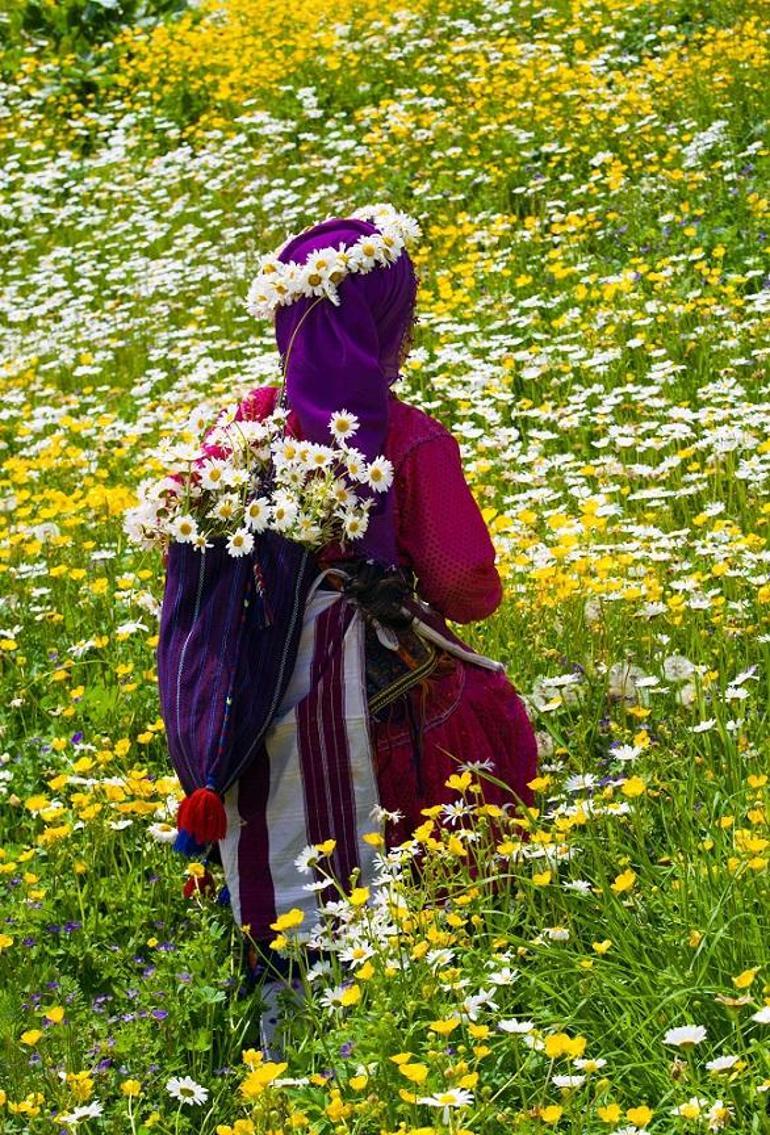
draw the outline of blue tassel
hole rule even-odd
[[[225,884],[220,890],[217,899],[217,904],[221,906],[231,906],[231,898],[229,888]]]
[[[207,845],[203,844],[199,844],[189,832],[185,830],[180,830],[177,835],[173,847],[175,851],[189,858],[193,858],[201,855],[205,849]]]

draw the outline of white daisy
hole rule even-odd
[[[664,1036],[663,1041],[665,1044],[684,1048],[692,1047],[701,1042],[706,1038],[707,1032],[705,1027],[700,1025],[689,1025],[678,1027],[668,1030]]]
[[[201,1105],[206,1102],[209,1093],[207,1089],[188,1076],[183,1077],[171,1077],[166,1084],[166,1090],[171,1097],[178,1100],[182,1103],[196,1105]]]
[[[514,1018],[498,1021],[498,1028],[505,1032],[517,1035],[521,1035],[529,1033],[533,1031],[535,1027],[534,1022],[527,1020],[521,1020]]]
[[[158,842],[163,843],[174,843],[178,833],[176,826],[163,822],[158,822],[150,825],[147,830],[149,835]]]
[[[297,503],[287,497],[282,497],[274,501],[272,512],[272,525],[278,532],[286,532],[292,525],[297,517],[298,509]]]
[[[240,507],[240,501],[236,494],[227,493],[222,496],[210,510],[208,515],[216,519],[223,520],[229,520],[233,518]]]
[[[304,463],[308,469],[324,470],[329,468],[334,457],[334,451],[332,448],[318,444],[313,444],[308,447],[307,455],[304,458]]]
[[[364,274],[373,269],[382,256],[382,238],[380,234],[374,233],[357,241],[351,250],[348,261],[349,270],[360,272]]]
[[[349,487],[344,480],[338,479],[334,484],[331,490],[331,496],[337,504],[337,515],[353,509],[358,502],[356,494]]]
[[[174,520],[171,527],[171,532],[175,540],[182,543],[193,542],[198,533],[197,522],[193,516],[189,514],[183,514]]]
[[[307,874],[311,874],[311,865],[318,861],[319,853],[317,849],[311,845],[307,845],[293,861],[294,865],[300,873]]]
[[[553,1075],[552,1082],[557,1088],[564,1089],[572,1089],[582,1086],[586,1079],[585,1075]]]
[[[718,1057],[706,1063],[707,1070],[715,1074],[730,1070],[741,1059],[736,1055],[730,1054]]]
[[[347,538],[353,540],[361,538],[366,532],[368,525],[368,513],[362,510],[348,512],[345,516],[343,527],[344,533]]]
[[[227,544],[227,550],[230,555],[234,557],[240,557],[248,554],[252,551],[254,544],[254,536],[247,528],[238,528],[229,538]]]
[[[376,492],[384,492],[389,489],[393,481],[393,467],[390,461],[383,457],[377,457],[368,467],[360,478],[365,483]]]
[[[244,521],[247,527],[252,531],[257,533],[261,533],[268,527],[270,518],[270,504],[266,497],[258,497],[249,502],[245,510],[244,517]]]
[[[350,448],[346,450],[345,459],[345,467],[348,474],[353,480],[360,480],[366,469],[366,464],[364,456],[361,452],[354,448]]]
[[[447,1090],[437,1092],[434,1096],[418,1097],[417,1103],[426,1106],[442,1109],[441,1120],[446,1127],[450,1125],[450,1109],[470,1106],[473,1101],[473,1094],[466,1089],[458,1088],[452,1088]]]
[[[725,1105],[722,1100],[715,1100],[707,1113],[707,1127],[710,1132],[716,1132],[727,1126],[730,1122],[734,1114],[733,1110],[729,1105]]]
[[[203,464],[198,471],[200,476],[202,488],[209,490],[213,490],[222,487],[225,483],[225,474],[228,468],[227,463],[220,459],[210,459]]]
[[[329,430],[333,437],[339,441],[343,441],[352,436],[359,429],[359,420],[356,416],[345,409],[343,409],[332,414],[329,423]]]
[[[98,1101],[94,1100],[87,1104],[75,1108],[72,1112],[60,1114],[55,1117],[56,1121],[64,1124],[67,1126],[75,1126],[82,1121],[100,1116],[103,1112],[103,1105]]]

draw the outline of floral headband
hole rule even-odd
[[[284,262],[278,259],[281,249],[261,259],[258,274],[250,286],[246,301],[247,311],[256,318],[271,318],[278,306],[290,304],[303,297],[326,297],[336,305],[340,303],[337,287],[344,277],[353,272],[367,273],[377,266],[389,266],[399,257],[404,249],[412,247],[421,235],[419,222],[386,203],[358,208],[349,216],[374,223],[380,232],[362,236],[353,244],[346,246],[342,241],[337,248],[331,246],[313,251],[304,263],[294,261]],[[292,235],[281,247],[285,247]]]

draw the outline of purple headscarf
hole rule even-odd
[[[352,443],[370,460],[385,452],[389,411],[389,387],[398,377],[401,346],[413,316],[417,284],[413,263],[404,249],[396,261],[388,266],[377,266],[366,273],[350,273],[338,284],[339,307],[326,297],[310,311],[293,341],[284,376],[288,404],[296,412],[303,437],[317,443],[330,444],[329,421],[333,412],[344,408],[357,416],[360,424]],[[312,252],[325,247],[349,246],[363,236],[379,232],[374,223],[354,218],[333,218],[311,228],[293,239],[281,250],[278,260],[303,263]],[[366,556],[388,566],[397,563],[392,490],[375,495],[365,536],[354,546]],[[291,304],[279,306],[274,317],[277,346],[284,358],[294,331],[317,297],[303,297]]]

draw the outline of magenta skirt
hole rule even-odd
[[[508,785],[508,791],[479,776],[485,802],[520,812],[520,803],[531,806],[534,794],[526,785],[537,773],[537,744],[535,734],[522,700],[505,674],[483,669],[456,658],[453,672],[430,680],[425,690],[411,690],[409,713],[399,715],[398,721],[370,722],[381,807],[402,813],[404,819],[387,827],[388,845],[402,843],[425,818],[420,809],[458,800],[458,789],[446,787],[446,781],[464,763],[487,762],[492,776]]]

